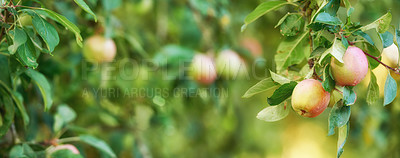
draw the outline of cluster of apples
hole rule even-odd
[[[241,57],[234,51],[230,49],[227,49],[220,52],[215,61],[213,56],[200,53],[196,53],[193,58],[191,64],[189,71],[189,74],[192,79],[197,82],[204,85],[208,85],[212,83],[216,80],[218,75],[226,79],[233,79],[244,76],[247,73],[245,60]]]
[[[319,115],[327,108],[331,101],[331,94],[324,89],[320,81],[313,79],[307,79],[298,83],[294,89],[292,95],[291,103],[294,110],[300,115],[306,117],[315,117]],[[361,49],[354,46],[350,46],[346,51],[343,57],[343,63],[339,62],[339,61],[332,57],[331,64],[331,69],[332,77],[334,78],[336,85],[341,86],[355,86],[361,82],[364,79],[368,72],[368,62],[367,58]],[[398,66],[398,61],[399,55],[397,46],[394,44],[391,46],[383,49],[382,57],[383,61],[387,61],[391,66]],[[377,75],[378,80],[379,79],[378,83],[385,80],[381,77],[386,77],[386,75]],[[388,72],[384,67],[380,65],[382,67],[377,71],[381,71],[380,69],[385,69],[383,72]]]

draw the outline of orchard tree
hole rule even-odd
[[[1,27],[0,32],[0,97],[0,137],[3,139],[1,152],[5,151],[9,151],[9,157],[81,157],[77,148],[69,143],[78,141],[87,143],[107,154],[109,157],[116,157],[110,147],[103,141],[91,135],[81,135],[74,137],[61,137],[65,131],[68,124],[76,118],[76,113],[67,105],[58,105],[54,116],[53,133],[52,138],[38,141],[26,141],[23,135],[30,121],[26,108],[26,103],[36,99],[32,93],[40,92],[43,102],[43,111],[49,112],[54,104],[52,86],[44,75],[35,69],[41,64],[38,61],[39,56],[56,56],[55,49],[60,42],[59,31],[67,29],[75,35],[77,45],[82,47],[82,43],[83,39],[79,28],[64,16],[44,7],[40,1],[27,1],[1,0],[0,9],[0,23]],[[93,45],[93,41],[97,40],[105,44],[102,51],[110,51],[110,54],[99,52],[107,58],[102,60],[107,61],[111,60],[115,55],[115,44],[111,41],[95,36],[85,43],[85,52],[91,51],[94,47],[86,45]],[[97,17],[83,0],[75,0],[75,4],[92,16],[96,22]],[[30,88],[34,84],[38,90]]]
[[[276,26],[280,26],[280,33],[284,36],[284,40],[279,44],[275,58],[276,72],[271,72],[271,77],[264,79],[249,89],[242,97],[247,98],[259,93],[269,91],[274,92],[267,100],[270,106],[264,109],[256,117],[267,122],[282,120],[290,112],[288,104],[291,104],[294,111],[299,114],[306,117],[316,117],[325,110],[330,110],[328,121],[329,125],[328,135],[333,135],[337,128],[338,138],[337,158],[341,156],[344,145],[349,135],[351,107],[356,102],[357,98],[354,88],[367,76],[369,80],[366,99],[368,104],[374,104],[378,103],[384,106],[388,105],[395,99],[397,92],[397,85],[395,79],[391,76],[396,76],[400,74],[398,66],[400,31],[391,24],[392,16],[390,11],[370,24],[364,25],[351,20],[351,15],[355,9],[348,0],[290,0],[286,1],[270,1],[262,3],[253,10],[245,19],[242,31],[250,24],[263,15],[283,7],[288,7],[293,10],[280,19]],[[381,39],[383,48],[379,48],[373,41],[370,35],[365,32],[374,29]],[[383,79],[379,77],[378,84],[375,70],[379,68],[387,76]],[[346,17],[339,19],[338,12],[340,7],[344,7],[343,11]],[[383,102],[379,102],[379,91],[383,91]],[[331,108],[327,108],[328,104],[335,105]],[[291,97],[291,102],[287,100]]]

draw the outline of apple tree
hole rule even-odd
[[[341,156],[344,146],[349,135],[351,110],[358,97],[355,91],[361,81],[367,84],[366,102],[370,105],[380,104],[382,106],[388,106],[396,98],[397,90],[396,76],[400,74],[398,61],[400,39],[399,30],[391,23],[392,15],[390,11],[368,24],[361,24],[351,18],[352,14],[357,8],[353,7],[348,0],[290,0],[286,1],[270,1],[259,4],[245,19],[242,31],[249,25],[265,14],[287,6],[291,11],[281,18],[277,25],[283,38],[278,47],[274,59],[276,66],[276,72],[270,71],[271,77],[264,79],[246,91],[243,97],[248,98],[259,93],[269,91],[274,93],[267,98],[268,107],[259,112],[257,118],[269,122],[281,120],[289,114],[291,108],[297,113],[306,117],[316,117],[325,110],[330,110],[328,121],[328,135],[338,134],[337,157]],[[371,38],[367,31],[378,34],[382,44],[378,46]],[[386,74],[383,79],[375,74],[378,68]],[[379,99],[382,93],[383,100]]]

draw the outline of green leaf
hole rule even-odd
[[[38,64],[36,61],[38,56],[36,55],[36,51],[34,47],[32,42],[29,40],[27,40],[27,42],[20,46],[17,51],[17,58],[24,66],[33,67],[31,68],[35,68],[39,65]]]
[[[29,117],[26,110],[25,106],[23,104],[23,96],[19,93],[15,91],[12,91],[11,97],[13,98],[14,102],[16,105],[23,119],[25,127],[26,126],[29,124]]]
[[[336,132],[333,130],[337,127],[339,128],[345,125],[346,125],[349,120],[351,112],[351,108],[352,107],[343,105],[343,101],[341,100],[338,102],[337,102],[330,112],[328,122],[328,130],[329,128],[328,136],[332,135]]]
[[[384,33],[379,34],[382,41],[383,47],[384,48],[388,47],[393,44],[393,35],[389,32],[387,31]]]
[[[103,152],[109,156],[115,158],[116,156],[114,152],[112,150],[104,141],[92,136],[88,135],[82,135],[78,137],[80,138],[80,140],[90,145]]]
[[[57,110],[57,114],[59,114],[63,119],[65,123],[68,123],[74,120],[75,120],[76,116],[76,114],[74,110],[67,105],[66,104],[62,104],[58,106]]]
[[[119,7],[120,5],[121,7],[122,1],[120,0],[102,0],[102,5],[106,12],[109,12]]]
[[[366,40],[368,40],[366,41],[372,45],[375,45],[371,37],[366,33],[360,30],[357,30],[352,33],[355,35],[357,35],[362,37]]]
[[[15,27],[15,29],[10,31],[9,36],[10,34],[11,39],[13,39],[13,44],[8,47],[8,52],[9,50],[10,54],[14,54],[17,51],[18,47],[22,45],[26,42],[27,38],[26,33],[21,29],[17,27]]]
[[[10,127],[14,119],[15,110],[14,108],[14,104],[13,104],[10,96],[8,96],[6,92],[2,91],[0,92],[3,92],[2,96],[3,106],[2,110],[4,110],[4,113],[2,126],[0,126],[0,137],[1,137],[6,134]]]
[[[297,84],[297,82],[292,81],[292,82],[284,84],[282,86],[275,90],[275,91],[272,96],[267,99],[269,105],[277,105],[284,101],[292,95],[293,90]]]
[[[346,50],[349,46],[349,44],[347,38],[342,34],[341,35],[341,39],[342,43]]]
[[[25,74],[30,77],[39,89],[42,95],[44,101],[44,105],[45,111],[49,110],[51,107],[53,103],[52,92],[49,82],[47,80],[44,75],[34,70],[30,69],[29,69],[25,71]]]
[[[51,52],[53,52],[55,48],[59,43],[59,37],[57,32],[53,25],[52,25],[40,16],[39,15],[35,13],[36,14],[31,14],[32,18],[32,23],[36,30],[38,34],[42,37],[43,41],[47,44],[48,50]]]
[[[85,11],[90,14],[94,17],[95,22],[97,22],[97,16],[95,14],[90,8],[84,1],[85,0],[74,0],[75,3],[79,6]]]
[[[389,27],[392,19],[392,14],[390,12],[386,13],[386,14],[379,18],[375,21],[367,25],[360,28],[360,30],[365,32],[366,31],[375,28],[378,33],[383,33],[388,30]]]
[[[330,66],[328,65],[327,65],[324,70],[324,80],[322,84],[322,85],[325,91],[331,92],[335,87],[335,81],[332,79],[330,70]]]
[[[270,106],[260,111],[257,115],[257,119],[262,120],[268,122],[273,122],[278,121],[288,116],[289,112],[289,108],[287,108],[287,102],[283,103],[282,103],[276,106]]]
[[[350,124],[349,122],[344,126],[340,127],[338,133],[339,133],[338,135],[337,152],[337,158],[339,158],[343,152],[344,150],[343,148],[345,144],[349,134]]]
[[[285,36],[294,36],[298,34],[301,30],[302,24],[303,26],[304,21],[301,15],[299,14],[289,14],[281,24],[280,31],[281,34]]]
[[[22,145],[16,145],[12,147],[9,153],[9,157],[12,158],[23,158],[27,157],[24,153]]]
[[[327,13],[321,13],[319,14],[318,14],[315,20],[315,22],[316,22],[324,24],[333,25],[341,25],[342,23],[342,22],[337,16],[333,16]]]
[[[385,106],[391,103],[395,98],[397,94],[397,84],[395,80],[391,77],[390,72],[389,72],[386,79],[385,83],[384,92],[384,106]]]
[[[11,83],[10,69],[9,65],[9,61],[8,57],[4,55],[0,55],[0,74],[1,72],[0,78],[0,82],[2,82],[5,87],[10,87],[12,86]]]
[[[249,24],[253,22],[260,17],[265,14],[271,11],[278,9],[283,6],[291,3],[284,1],[267,1],[269,2],[264,2],[257,6],[255,10],[254,10],[249,14],[246,17],[244,21],[245,24],[241,27],[244,28]],[[243,29],[242,30],[243,32]]]
[[[279,85],[274,82],[271,77],[264,79],[259,82],[247,90],[243,96],[241,97],[244,98],[248,98],[253,96],[254,95],[264,92],[272,91],[279,87]]]
[[[365,42],[363,43],[364,49],[362,50],[365,50],[371,55],[378,58],[379,59],[381,55],[381,53],[376,46],[369,43],[369,42]],[[373,59],[369,57],[367,57],[367,58],[369,65],[369,66],[372,70],[379,66],[380,63],[374,59]]]
[[[306,32],[301,35],[297,37],[293,38],[288,38],[281,42],[279,46],[278,47],[277,53],[275,56],[275,60],[277,71],[279,72],[294,64],[298,64],[302,62],[307,55],[306,54],[310,53],[310,49],[307,48],[310,48],[306,46],[306,42],[303,42],[308,33]]]
[[[379,86],[378,86],[376,77],[372,71],[370,71],[370,81],[368,87],[366,102],[370,105],[373,105],[379,98]]]
[[[342,42],[339,40],[335,38],[334,42],[331,48],[327,49],[330,50],[330,54],[336,58],[339,62],[343,63],[344,61],[343,62],[343,57],[346,51],[346,49]]]
[[[343,89],[343,101],[345,105],[353,105],[355,102],[357,97],[356,94],[351,87],[345,86]]]
[[[275,73],[272,71],[270,71],[271,76],[272,80],[282,85],[286,83],[289,83],[290,81],[291,80],[285,77]]]
[[[286,19],[290,14],[291,16],[291,13],[287,13],[286,15],[285,13],[285,16],[281,18],[275,26],[274,28],[276,28],[282,24]]]
[[[63,16],[45,8],[35,8],[37,9],[36,11],[37,13],[50,18],[59,23],[75,34],[77,44],[81,47],[82,47],[82,40],[83,40],[80,34],[80,31],[78,27],[67,19],[67,18]]]

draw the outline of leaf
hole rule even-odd
[[[298,64],[302,61],[303,61],[306,56],[305,54],[307,54],[306,51],[311,51],[306,47],[302,45],[306,42],[301,43],[303,42],[308,33],[306,32],[301,35],[295,38],[286,39],[282,42],[280,44],[278,47],[277,53],[275,56],[275,61],[278,72],[294,64]]]
[[[281,18],[275,26],[274,28],[276,28],[282,24],[286,19],[290,14],[291,16],[291,13],[287,13],[286,15],[285,13],[285,16]]]
[[[278,85],[273,81],[271,77],[264,79],[259,82],[247,90],[245,93],[242,97],[243,98],[248,98],[256,94],[258,94],[264,92],[275,90],[275,89],[280,86]]]
[[[249,24],[253,22],[260,17],[265,14],[271,11],[278,9],[283,6],[287,4],[290,4],[290,2],[282,1],[267,1],[269,2],[264,2],[257,6],[251,13],[247,15],[244,21],[245,24],[242,27],[242,31],[243,31],[245,27]]]
[[[13,146],[13,147],[10,152],[9,155],[10,158],[35,158],[37,157],[35,153],[30,146],[26,144],[21,144],[23,145],[17,145]]]
[[[379,98],[379,87],[377,83],[377,80],[375,75],[371,70],[370,72],[370,81],[368,87],[366,102],[370,105],[373,105]]]
[[[49,83],[43,74],[31,69],[29,69],[25,71],[25,74],[30,77],[39,89],[42,95],[44,102],[44,107],[45,111],[49,110],[51,108],[53,101],[52,95],[52,91]]]
[[[361,31],[366,31],[375,28],[378,33],[383,33],[388,30],[389,27],[392,19],[392,15],[391,12],[386,13],[386,14],[379,18],[375,21],[367,25],[360,28]]]
[[[280,31],[281,34],[285,36],[294,36],[298,34],[301,30],[302,24],[303,26],[304,21],[301,15],[297,14],[289,14],[281,24]]]
[[[366,41],[372,45],[375,45],[371,37],[366,33],[360,30],[357,30],[352,33],[355,35],[357,35],[362,37],[366,40],[368,40]]]
[[[375,57],[380,58],[381,54],[381,53],[375,45],[371,45],[369,42],[365,42],[363,43],[364,49],[362,50],[365,50],[371,55]],[[370,67],[372,70],[379,66],[380,63],[374,59],[373,59],[369,57],[367,59]]]
[[[327,65],[324,70],[324,80],[322,84],[323,87],[325,91],[330,92],[335,88],[335,81],[332,79],[330,70],[330,66],[328,65]]]
[[[32,23],[38,34],[42,37],[43,41],[47,44],[48,50],[51,52],[53,52],[55,48],[59,43],[59,37],[57,32],[53,25],[52,25],[44,19],[37,14],[35,13],[36,14],[31,14],[32,18]]]
[[[16,50],[17,52],[18,47],[22,45],[26,42],[27,38],[26,33],[21,29],[17,27],[15,27],[15,29],[10,31],[9,36],[10,34],[10,36],[13,40],[13,44],[8,47],[8,52],[9,50],[10,54],[15,54]]]
[[[292,82],[284,84],[282,86],[275,90],[275,91],[272,96],[267,99],[268,104],[271,105],[277,105],[284,101],[292,95],[293,90],[297,84],[297,82],[292,81]]]
[[[345,144],[349,134],[350,124],[349,122],[344,126],[340,127],[338,133],[339,133],[338,135],[337,152],[337,158],[339,158],[343,152],[344,150],[343,148]]]
[[[77,44],[81,47],[82,47],[82,40],[83,40],[80,34],[80,31],[78,27],[67,19],[67,18],[63,16],[45,8],[36,8],[36,11],[37,13],[50,18],[59,23],[75,34]]]
[[[16,105],[23,119],[25,127],[26,126],[29,124],[29,117],[26,110],[25,106],[23,104],[23,96],[19,93],[15,91],[12,91],[11,97],[13,98],[14,102]]]
[[[391,77],[390,72],[389,72],[386,79],[385,83],[384,92],[384,106],[385,106],[391,103],[395,98],[397,94],[397,84],[395,80]]]
[[[10,72],[9,61],[8,57],[4,55],[0,55],[0,74],[1,72],[0,78],[0,82],[2,82],[5,87],[9,87],[13,86],[11,84],[11,77]]]
[[[104,5],[102,5],[106,12],[109,12],[117,8],[122,4],[121,1],[122,0],[102,0],[102,4]]]
[[[342,22],[337,16],[333,16],[327,13],[321,13],[316,17],[315,22],[316,22],[324,24],[333,25],[341,25],[342,23]]]
[[[115,153],[112,150],[104,141],[92,136],[88,135],[80,135],[79,137],[81,141],[82,141],[92,146],[108,155],[108,156],[116,158],[114,157],[116,157]]]
[[[383,47],[384,48],[388,47],[393,44],[393,35],[389,32],[387,31],[384,33],[379,34],[382,41]]]
[[[350,87],[346,86],[343,89],[343,101],[345,105],[353,105],[355,102],[357,97],[356,94]]]
[[[17,58],[23,65],[28,67],[35,68],[38,66],[37,60],[37,56],[35,50],[35,49],[31,41],[29,39],[28,41],[18,48],[17,53]]]
[[[14,106],[10,97],[3,91],[1,92],[3,92],[2,96],[3,106],[2,110],[4,110],[4,115],[2,120],[3,120],[2,126],[0,126],[0,137],[1,137],[6,134],[10,127],[14,119],[14,117],[15,111]]]
[[[76,116],[76,114],[74,110],[67,105],[66,104],[62,104],[58,106],[57,110],[57,114],[59,114],[63,119],[65,123],[68,123],[74,120],[75,120]]]
[[[256,117],[258,118],[256,119],[262,120],[268,122],[273,122],[278,121],[288,116],[289,112],[289,108],[287,108],[287,102],[283,103],[282,103],[276,106],[270,106],[266,108],[265,108],[258,113]]]
[[[289,79],[285,77],[275,73],[272,71],[270,71],[271,76],[272,80],[282,85],[282,84],[289,83],[290,81]]]
[[[95,22],[97,22],[97,16],[95,14],[90,8],[84,1],[85,0],[74,0],[75,3],[79,6],[85,11],[90,14],[94,17]]]
[[[346,49],[343,45],[342,42],[335,38],[334,42],[331,48],[329,48],[330,50],[330,54],[336,58],[339,62],[343,63],[344,61],[343,62],[343,57],[346,51]]]
[[[341,35],[341,39],[342,43],[346,50],[349,46],[349,44],[347,38],[342,34]]]
[[[352,107],[343,105],[343,101],[341,100],[338,102],[337,102],[330,112],[328,120],[328,130],[329,128],[328,136],[332,135],[336,132],[333,130],[337,127],[339,128],[345,125],[346,125],[349,120],[351,112],[351,108]]]

